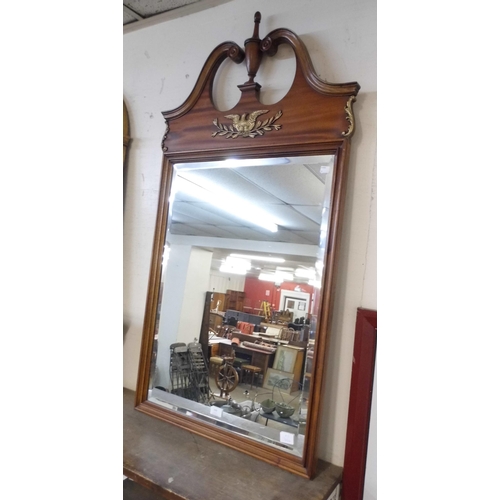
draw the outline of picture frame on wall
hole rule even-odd
[[[294,371],[297,355],[297,350],[289,348],[286,346],[278,346],[275,357],[273,365],[273,369],[283,372],[293,373]]]

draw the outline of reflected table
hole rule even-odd
[[[259,418],[261,417],[266,419],[266,421],[265,425],[267,426],[268,422],[269,419],[286,425],[294,427],[298,427],[299,423],[299,421],[295,419],[289,418],[284,418],[280,417],[277,413],[273,411],[272,413],[265,413],[261,411],[260,415],[259,413]]]

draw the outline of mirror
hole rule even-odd
[[[334,155],[309,156],[174,164],[167,232],[161,272],[161,290],[172,290],[171,294],[163,293],[159,302],[153,369],[148,400],[171,409],[173,394],[189,401],[176,400],[176,407],[190,411],[193,416],[234,431],[301,457],[307,413],[309,383],[306,362],[313,352],[323,265],[325,228],[328,220],[330,187],[334,169]],[[232,354],[233,379],[226,379],[219,363]],[[284,407],[267,413],[262,410],[262,401],[270,400]],[[203,324],[207,312],[213,316],[214,326]],[[283,412],[286,403],[288,418],[280,418],[277,411]],[[210,296],[210,308],[206,307],[207,291]]]
[[[138,409],[308,478],[314,474],[316,436],[321,408],[321,382],[333,304],[333,285],[350,137],[354,129],[351,105],[359,88],[357,84],[332,85],[320,81],[314,72],[305,48],[293,31],[277,29],[262,41],[257,37],[260,14],[256,13],[253,37],[245,41],[245,52],[232,42],[219,45],[210,55],[188,100],[178,109],[163,113],[168,127],[162,141],[164,159],[161,190],[149,286],[136,401]],[[259,84],[253,81],[264,52],[273,55],[281,42],[291,44],[299,62],[293,86],[283,101],[265,108],[258,102]],[[226,57],[240,64],[245,59],[250,80],[239,86],[243,97],[233,110],[221,113],[214,109],[211,90],[216,70]]]

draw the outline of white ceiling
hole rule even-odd
[[[247,221],[243,221],[234,214],[220,207],[219,200],[212,204],[184,191],[178,192],[175,199],[172,224],[170,229],[173,234],[179,234],[197,236],[206,236],[317,245],[323,205],[326,173],[319,172],[328,162],[319,162],[319,158],[308,158],[303,164],[286,158],[289,163],[267,166],[256,166],[241,168],[219,168],[179,171],[178,176],[203,189],[214,193],[214,197],[220,198],[227,192],[227,199],[233,196],[250,204],[268,215],[267,220],[278,225],[278,231],[274,233]]]

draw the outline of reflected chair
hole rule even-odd
[[[248,364],[244,364],[241,366],[242,376],[242,380],[246,377],[250,376],[251,373],[251,378],[250,389],[252,389],[253,388],[254,380],[255,375],[260,376],[262,369],[259,367],[252,365]]]
[[[223,362],[223,358],[222,358],[218,356],[211,356],[209,362],[209,371],[210,375],[215,377],[217,373],[218,369],[219,369]]]

